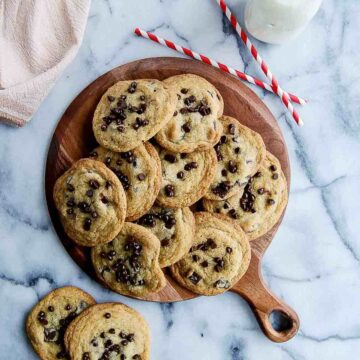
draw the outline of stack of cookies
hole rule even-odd
[[[67,286],[54,290],[47,295],[31,310],[26,322],[26,331],[34,349],[42,360],[70,359],[75,360],[107,360],[111,359],[130,360],[149,360],[150,348],[150,336],[147,324],[140,314],[125,305],[117,303],[109,303],[97,304],[91,295],[76,287]]]
[[[230,289],[244,274],[249,266],[251,253],[249,242],[263,235],[277,223],[287,203],[287,185],[279,161],[267,151],[260,135],[241,124],[241,120],[223,115],[224,103],[221,94],[210,82],[196,75],[185,74],[171,77],[163,81],[144,79],[133,81],[121,81],[110,87],[102,97],[94,113],[93,130],[99,146],[92,150],[88,157],[77,162],[57,180],[54,189],[54,198],[64,228],[69,237],[79,245],[90,247],[92,262],[97,275],[102,282],[118,293],[138,297],[143,297],[161,290],[166,284],[163,268],[169,267],[173,276],[181,285],[197,294],[214,295]]]

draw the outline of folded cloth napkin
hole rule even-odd
[[[22,126],[29,121],[44,98],[48,93],[61,73],[75,56],[83,38],[91,0],[0,0],[0,120],[18,126]]]

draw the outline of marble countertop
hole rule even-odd
[[[73,98],[88,84],[100,75],[114,67],[136,59],[159,56],[179,56],[172,51],[131,35],[137,25],[261,78],[257,66],[243,47],[213,0],[93,0],[83,44],[76,58],[63,74],[30,123],[20,130],[0,124],[0,359],[36,359],[24,333],[24,318],[36,301],[53,288],[67,284],[78,286],[93,294],[98,301],[121,301],[139,310],[150,324],[152,335],[152,359],[170,360],[248,360],[358,359],[360,352],[360,199],[359,195],[360,167],[359,155],[360,151],[360,51],[358,45],[360,29],[360,3],[356,0],[339,1],[333,0],[324,1],[322,8],[308,28],[296,41],[280,47],[254,42],[284,88],[311,100],[309,106],[299,109],[306,124],[301,130],[286,116],[283,106],[273,95],[255,89],[277,118],[287,141],[292,169],[292,182],[289,203],[283,223],[264,258],[263,271],[267,282],[273,291],[297,311],[301,320],[301,327],[297,337],[285,344],[275,344],[265,338],[246,302],[233,293],[174,304],[161,304],[141,302],[117,295],[104,289],[82,272],[64,250],[51,225],[44,197],[44,166],[50,139],[59,118]],[[228,3],[241,16],[241,1],[233,0]]]

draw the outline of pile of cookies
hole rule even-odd
[[[109,303],[97,304],[91,295],[76,287],[67,286],[53,291],[46,296],[31,310],[26,322],[26,331],[33,347],[41,359],[46,360],[66,359],[79,360],[107,360],[111,359],[130,360],[148,360],[150,355],[150,335],[148,325],[140,314],[131,308],[119,303]]]
[[[260,135],[241,124],[241,120],[223,115],[224,103],[221,94],[210,82],[196,75],[186,74],[171,77],[163,81],[144,79],[133,81],[120,81],[108,89],[98,104],[93,117],[93,131],[99,146],[91,151],[88,158],[79,160],[57,180],[54,189],[54,198],[65,232],[78,245],[90,247],[92,262],[97,275],[102,282],[118,293],[138,297],[143,297],[161,290],[167,285],[162,268],[169,267],[172,275],[181,285],[197,294],[214,295],[230,289],[243,275],[249,266],[251,253],[249,242],[263,235],[277,223],[287,203],[287,185],[279,161],[267,151]]]

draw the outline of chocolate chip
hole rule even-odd
[[[187,114],[189,112],[188,108],[184,108],[186,107],[182,108],[181,107],[180,112],[182,114]]]
[[[243,211],[248,212],[255,213],[256,211],[254,207],[255,197],[255,196],[251,191],[251,187],[252,179],[250,179],[246,186],[245,186],[243,194],[240,200],[240,207],[241,207]]]
[[[128,345],[128,341],[129,340],[125,339],[121,341],[121,345],[123,346],[127,346]]]
[[[110,335],[111,334],[115,334],[115,330],[116,329],[112,328],[110,329],[109,330]]]
[[[161,241],[161,246],[164,247],[169,246],[170,243],[170,239],[166,238],[162,240]]]
[[[174,118],[176,115],[177,117],[178,111],[175,111],[173,114]]]
[[[83,225],[83,229],[86,231],[89,231],[91,227],[92,221],[90,218],[86,218]]]
[[[69,311],[70,309],[71,311],[71,306],[72,305],[68,304],[65,306],[65,310]]]
[[[268,199],[267,202],[268,205],[274,205],[275,204],[275,200],[271,199]]]
[[[183,179],[184,177],[184,173],[185,172],[181,171],[177,173],[177,178],[179,179]]]
[[[98,189],[100,186],[99,182],[96,180],[93,179],[89,181],[89,186],[94,189]],[[111,159],[110,160],[111,162]]]
[[[238,168],[234,161],[232,160],[231,159],[228,163],[228,170],[232,173],[236,173]]]
[[[221,198],[225,197],[225,196],[229,191],[231,189],[230,182],[228,181],[223,181],[225,182],[221,182],[214,188],[212,190],[213,193]]]
[[[176,155],[171,154],[167,154],[164,156],[164,160],[168,161],[166,162],[175,163],[177,160]]]
[[[184,88],[182,88],[181,91],[182,94],[187,94],[188,93],[188,89]]]
[[[276,166],[272,164],[273,165],[270,165],[269,169],[272,171],[276,171],[277,169],[277,167]]]
[[[145,100],[145,96],[143,95],[142,95],[139,97],[141,101],[144,101]]]
[[[205,261],[203,261],[200,265],[205,268],[208,267],[208,263],[205,259]]]
[[[221,136],[220,139],[219,144],[221,145],[226,143],[227,139],[225,135]]]
[[[53,342],[56,337],[57,333],[57,330],[53,328],[45,328],[44,331],[44,341],[47,342]]]
[[[195,254],[193,256],[192,254],[192,259],[195,263],[196,262],[199,260],[199,256]]]
[[[192,103],[196,101],[196,99],[194,95],[191,95],[191,96],[184,99],[184,101],[185,105],[190,106],[191,104]]]
[[[66,205],[69,207],[74,207],[76,205],[74,199],[75,198],[72,198],[70,199],[66,202]]]
[[[94,219],[98,217],[98,213],[95,211],[94,210],[91,214],[92,218],[94,218]]]
[[[138,223],[141,225],[143,225],[151,227],[155,227],[156,225],[156,221],[153,215],[151,214],[146,214],[138,220]]]
[[[235,135],[235,125],[233,124],[229,124],[228,129],[229,133],[233,135],[234,133]]]
[[[79,208],[81,212],[85,213],[89,213],[91,212],[90,207],[90,205],[86,202],[79,202],[78,204],[78,208]]]
[[[106,124],[102,124],[101,127],[101,131],[106,131],[107,129],[107,125]]]
[[[73,185],[69,183],[67,185],[67,189],[69,192],[73,192],[75,189]]]
[[[197,162],[189,162],[191,163],[187,163],[184,167],[185,170],[188,171],[193,170],[191,169],[196,169],[198,166]]]
[[[145,174],[141,173],[140,174],[139,173],[137,177],[139,181],[143,181],[145,178],[146,177]]]
[[[93,195],[93,190],[89,189],[91,190],[87,190],[86,193],[86,194],[88,197],[92,197]]]
[[[50,312],[54,312],[54,307],[52,306],[48,306],[48,311]]]
[[[110,347],[113,343],[111,339],[107,339],[109,340],[106,340],[104,344],[106,348]]]
[[[206,105],[201,105],[199,109],[199,113],[203,116],[209,115],[211,113],[211,109]]]
[[[167,185],[166,185],[164,189],[165,191],[166,196],[170,197],[174,197],[175,195],[175,189],[173,185],[169,184]]]
[[[183,159],[187,158],[187,155],[189,154],[185,153],[181,153],[180,156],[181,159]]]
[[[189,123],[188,122],[183,125],[182,126],[183,131],[186,133],[192,132],[191,131],[191,127]]]
[[[111,182],[110,181],[106,181],[105,186],[105,187],[107,190],[110,186],[111,188]]]
[[[223,169],[221,172],[222,176],[226,177],[227,175],[228,174],[226,169]]]
[[[101,198],[101,202],[105,204],[108,204],[109,202],[108,198],[107,197],[103,195]]]
[[[137,86],[137,84],[134,80],[130,85],[128,89],[128,92],[131,93],[135,93]]]
[[[89,352],[85,352],[84,354],[83,352],[82,359],[83,360],[90,360],[90,356]]]
[[[105,312],[104,317],[107,319],[111,318],[111,314],[110,313],[106,313]]]
[[[211,248],[212,249],[213,249],[217,248],[217,244],[216,243],[213,239],[209,238],[208,238],[206,242],[207,246]]]
[[[258,178],[262,176],[262,174],[259,170],[254,176],[256,178]]]
[[[278,179],[278,174],[276,173],[275,172],[272,176],[273,181],[274,180]]]
[[[142,360],[141,356],[139,354],[135,354],[132,358],[134,360]]]
[[[117,126],[116,130],[117,128],[117,131],[121,132],[121,133],[125,131],[125,127],[122,125],[118,126]]]
[[[229,205],[225,202],[223,206],[224,209],[228,209],[229,207]]]
[[[241,151],[240,147],[236,147],[234,150],[235,154],[239,154]]]
[[[257,191],[258,194],[260,195],[264,194],[265,190],[264,188],[259,188]]]
[[[110,102],[113,102],[115,99],[115,97],[110,95],[108,95],[107,98]]]
[[[231,247],[226,247],[226,252],[229,254],[231,254],[233,250]]]
[[[193,272],[192,275],[191,275],[187,278],[195,285],[199,283],[199,281],[203,278],[200,275],[195,272]]]

